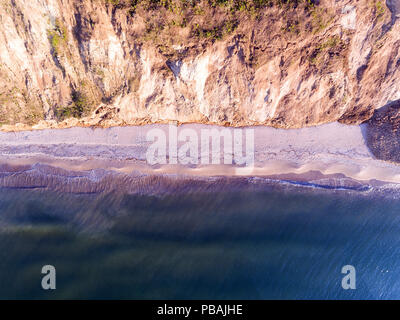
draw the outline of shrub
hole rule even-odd
[[[73,103],[69,106],[60,108],[56,110],[56,117],[60,120],[64,120],[71,117],[78,118],[80,118],[88,113],[91,109],[91,104],[89,100],[86,95],[79,91],[73,91],[72,95],[72,99]]]

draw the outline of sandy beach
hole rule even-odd
[[[375,159],[366,145],[363,134],[363,126],[349,126],[336,123],[330,123],[322,126],[287,130],[261,126],[251,127],[254,131],[254,166],[250,167],[224,164],[212,165],[185,165],[179,164],[149,165],[146,160],[146,152],[151,144],[145,137],[149,130],[162,129],[168,138],[169,125],[154,125],[106,128],[84,128],[54,129],[0,133],[0,162],[3,174],[1,179],[15,177],[17,172],[26,172],[39,165],[44,165],[69,171],[85,173],[102,170],[128,175],[136,174],[155,175],[171,175],[199,177],[225,176],[230,177],[268,177],[280,180],[285,179],[311,182],[329,180],[337,183],[353,181],[370,184],[400,184],[400,166],[395,164]],[[176,130],[192,129],[199,133],[204,128],[224,129],[231,131],[236,129],[195,124],[180,125]],[[15,172],[10,176],[9,171]]]

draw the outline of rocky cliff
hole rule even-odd
[[[0,120],[3,130],[88,125],[105,126],[175,121],[180,123],[197,122],[236,126],[261,124],[287,128],[309,126],[338,120],[344,123],[360,123],[372,117],[374,110],[400,99],[400,0],[328,0],[84,0],[0,0]]]

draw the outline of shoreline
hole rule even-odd
[[[243,193],[276,192],[321,195],[334,194],[346,196],[353,196],[372,197],[396,199],[400,198],[400,185],[377,181],[361,182],[347,177],[341,174],[329,175],[324,175],[316,171],[308,172],[302,175],[288,174],[265,176],[201,176],[178,174],[146,174],[137,171],[129,174],[119,173],[115,171],[100,169],[95,169],[87,171],[72,171],[39,164],[20,167],[0,165],[0,189],[4,190],[29,191],[42,193],[69,194],[74,194],[78,196],[98,196],[110,194],[127,195],[135,195],[149,197],[160,197],[193,194]]]
[[[146,133],[151,129],[159,129],[168,132],[168,125],[155,124],[146,126],[101,128],[86,128],[52,129],[37,131],[26,131],[8,133],[0,132],[0,157],[1,173],[0,186],[6,186],[4,178],[18,180],[17,176],[23,173],[26,177],[22,179],[28,184],[28,174],[35,166],[52,168],[51,172],[59,171],[68,176],[67,171],[73,176],[99,171],[114,173],[126,178],[137,175],[156,176],[176,176],[206,179],[211,177],[244,178],[258,177],[280,181],[288,181],[326,186],[339,185],[361,185],[365,186],[400,185],[400,165],[375,159],[365,143],[363,126],[350,126],[337,123],[323,125],[298,129],[279,129],[258,126],[249,128],[254,129],[254,167],[243,167],[232,165],[180,165],[171,164],[150,166],[146,161],[145,153],[151,143],[146,141]],[[187,128],[200,132],[203,128],[235,130],[231,128],[195,124],[179,125],[179,130]],[[12,176],[4,168],[11,168]],[[21,181],[16,185],[22,185]]]

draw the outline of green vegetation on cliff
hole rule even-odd
[[[86,115],[90,112],[92,108],[92,104],[87,96],[84,92],[80,91],[73,91],[72,96],[72,104],[66,107],[58,108],[56,111],[56,116],[58,120],[64,120],[71,117],[77,118],[81,118],[81,117]]]
[[[63,47],[67,40],[67,30],[65,26],[63,25],[59,19],[56,19],[54,29],[50,30],[48,30],[48,35],[50,43],[52,48],[54,58],[55,57],[56,58],[60,57],[62,45]]]
[[[116,9],[125,9],[132,17],[138,14],[144,18],[146,22],[146,34],[143,38],[147,41],[159,38],[171,27],[178,26],[182,28],[190,28],[192,37],[215,40],[220,39],[236,30],[240,22],[247,20],[246,16],[252,19],[259,19],[266,8],[271,8],[276,7],[284,10],[285,12],[289,10],[302,10],[312,14],[315,21],[315,25],[314,29],[318,31],[323,29],[326,25],[326,21],[317,9],[316,0],[104,0],[107,5],[111,5]],[[289,17],[287,31],[293,31],[298,21],[292,22]],[[300,31],[296,26],[296,32]]]

